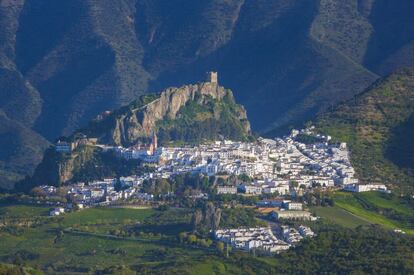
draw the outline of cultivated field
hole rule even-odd
[[[401,229],[410,234],[414,234],[414,226],[413,222],[414,214],[414,209],[413,205],[403,199],[387,194],[376,192],[352,193],[338,192],[334,194],[335,207],[314,207],[313,210],[319,216],[327,220],[342,226],[350,228],[354,228],[360,225],[374,224],[378,224],[390,229]]]

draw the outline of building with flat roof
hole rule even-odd
[[[295,210],[286,210],[284,211],[274,211],[272,212],[272,216],[277,220],[283,219],[302,220],[311,220],[311,213],[307,211]]]
[[[302,210],[303,208],[303,207],[302,203],[290,202],[288,204],[287,202],[287,207],[285,207],[289,210]]]
[[[237,187],[231,186],[218,186],[217,189],[217,194],[236,194],[237,192]]]

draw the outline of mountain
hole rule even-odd
[[[414,147],[413,143],[414,137],[414,69],[404,69],[380,80],[367,90],[353,99],[340,105],[331,112],[321,115],[316,122],[316,126],[321,133],[328,134],[338,141],[345,141],[349,144],[351,152],[351,160],[356,169],[359,178],[366,182],[381,182],[398,187],[403,190],[414,190]]]
[[[49,142],[37,133],[18,122],[9,119],[5,113],[0,110],[0,147],[2,151],[0,155],[0,176],[1,180],[0,184],[0,188],[4,188],[9,189],[13,187],[13,183],[21,179],[21,175],[33,171],[33,163],[39,163],[44,150],[49,147]],[[29,146],[32,144],[36,144],[36,146]]]
[[[92,145],[88,141],[84,142],[86,137],[94,143],[128,147],[136,145],[149,143],[154,134],[158,134],[160,144],[181,143],[199,143],[205,141],[211,141],[223,138],[244,141],[253,139],[245,109],[240,105],[236,104],[232,92],[214,82],[205,82],[191,85],[187,85],[177,88],[169,88],[159,94],[143,95],[128,105],[111,112],[106,112],[90,122],[88,126],[77,131],[69,137],[61,137],[61,140],[79,145],[69,153],[56,152],[55,146],[50,146],[46,151],[42,161],[36,168],[33,176],[18,183],[17,190],[29,190],[35,185],[46,184],[58,186],[70,182],[94,180],[106,177],[125,176],[138,173],[146,168],[139,167],[140,161],[127,161],[110,152],[106,152],[99,146]]]
[[[247,108],[254,131],[280,133],[313,118],[320,112],[363,91],[380,77],[402,67],[414,65],[414,21],[412,17],[414,2],[410,0],[391,1],[387,0],[280,0],[276,1],[214,0],[197,1],[189,0],[99,0],[69,0],[65,1],[43,0],[0,0],[0,108],[10,120],[50,141],[62,135],[69,135],[103,111],[116,109],[147,93],[197,81],[208,70],[218,70],[224,85],[236,91],[235,98]],[[42,151],[43,145],[35,139],[26,139],[26,146]],[[27,171],[31,171],[38,164],[33,162]],[[27,173],[10,170],[22,177]],[[11,150],[21,150],[17,144]],[[6,154],[0,149],[0,158]]]
[[[205,82],[192,85],[187,85],[177,88],[169,88],[159,94],[145,95],[123,108],[100,116],[91,122],[87,128],[76,131],[75,136],[79,134],[85,134],[89,137],[96,137],[100,143],[126,147],[150,140],[154,131],[158,134],[160,143],[165,144],[171,142],[199,142],[203,140],[215,140],[221,137],[236,140],[247,140],[251,134],[250,126],[245,109],[236,103],[232,92],[213,82]]]

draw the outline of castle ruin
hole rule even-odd
[[[209,71],[211,72],[207,72],[207,82],[214,83],[218,83],[218,73],[213,71]]]

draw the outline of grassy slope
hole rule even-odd
[[[414,217],[414,208],[400,199],[376,192],[372,192],[357,194],[341,192],[337,192],[334,196],[335,206],[334,208],[321,209],[316,209],[316,213],[321,216],[346,227],[352,227],[369,223],[378,224],[390,229],[400,228],[410,234],[414,234],[414,225],[409,222],[405,222],[387,214],[391,210],[396,213],[401,217],[411,219]],[[340,211],[344,210],[356,216],[344,218],[341,218]],[[360,220],[359,224],[353,222],[358,219]]]
[[[33,207],[33,210],[27,211],[30,207],[18,205],[0,206],[0,212],[5,219],[16,217],[24,218],[37,217],[45,219],[48,223],[32,228],[24,228],[17,234],[12,234],[0,230],[0,262],[10,262],[10,256],[19,251],[27,251],[40,255],[36,259],[24,261],[31,266],[41,266],[47,270],[47,266],[62,267],[68,266],[82,268],[83,272],[90,270],[103,269],[115,265],[132,265],[143,271],[148,271],[152,274],[158,269],[175,270],[193,274],[210,274],[214,271],[219,274],[229,273],[238,274],[242,271],[239,266],[227,262],[216,256],[214,250],[196,249],[186,246],[181,246],[177,243],[165,242],[156,237],[145,236],[138,238],[115,239],[104,237],[102,230],[119,229],[126,225],[130,225],[138,223],[151,225],[157,223],[166,225],[185,216],[183,210],[171,209],[165,212],[149,209],[133,209],[101,208],[87,209],[79,212],[66,214],[62,218],[52,219],[46,217],[49,207]],[[86,234],[80,234],[65,232],[62,238],[55,242],[57,228],[74,227],[90,233]],[[116,248],[126,251],[125,256],[113,252]]]
[[[316,215],[322,218],[326,221],[328,221],[334,224],[337,224],[343,227],[354,229],[355,228],[362,225],[366,225],[370,224],[370,222],[355,215],[343,209],[338,206],[332,207],[313,207],[312,210]]]
[[[232,253],[229,258],[218,256],[214,249],[193,248],[187,245],[183,246],[174,242],[166,242],[154,236],[142,235],[138,238],[132,237],[118,239],[106,237],[98,230],[103,222],[116,230],[127,224],[155,222],[166,225],[183,210],[172,209],[161,211],[150,209],[115,209],[103,208],[89,209],[55,218],[45,217],[48,207],[37,207],[29,213],[27,206],[16,205],[0,206],[2,218],[31,217],[45,220],[45,224],[30,228],[21,228],[16,231],[0,231],[0,262],[9,263],[16,259],[13,255],[20,250],[20,255],[34,254],[34,259],[24,259],[23,264],[43,269],[48,273],[64,272],[85,274],[115,266],[119,269],[121,265],[136,270],[138,274],[271,274],[283,272],[289,274],[304,274],[305,270],[311,273],[330,273],[337,269],[348,274],[350,270],[363,269],[367,273],[377,273],[386,270],[399,270],[412,269],[410,246],[411,239],[403,239],[374,228],[369,231],[363,228],[359,231],[342,230],[338,227],[323,227],[315,239],[305,241],[298,247],[278,256],[268,257],[253,257],[244,253]],[[87,226],[88,234],[73,233],[66,231],[61,238],[57,238],[56,230],[68,226],[76,226],[76,224]],[[350,258],[343,259],[347,251],[351,251]],[[378,201],[377,197],[370,200]],[[365,258],[360,255],[370,255]]]
[[[394,140],[403,135],[410,135],[411,129],[406,127],[401,130],[401,126],[408,122],[414,113],[414,70],[403,70],[384,79],[362,94],[358,96],[353,100],[342,104],[333,111],[319,117],[316,124],[321,132],[331,135],[335,140],[348,142],[352,156],[351,160],[360,179],[367,182],[383,182],[387,184],[400,187],[405,191],[414,189],[413,165],[409,165],[403,169],[398,165],[398,155],[394,152],[412,150],[412,146],[401,142],[397,144]]]
[[[91,208],[80,212],[75,212],[67,214],[64,219],[62,223],[63,226],[71,226],[74,224],[97,224],[105,222],[113,224],[121,224],[126,220],[132,220],[141,221],[150,216],[154,214],[154,211],[150,209],[129,209],[115,208],[111,209],[105,208]]]
[[[6,218],[29,218],[37,216],[47,216],[48,214],[48,208],[39,206],[39,207],[31,205],[6,205],[1,207],[0,208],[0,213],[1,217]]]

